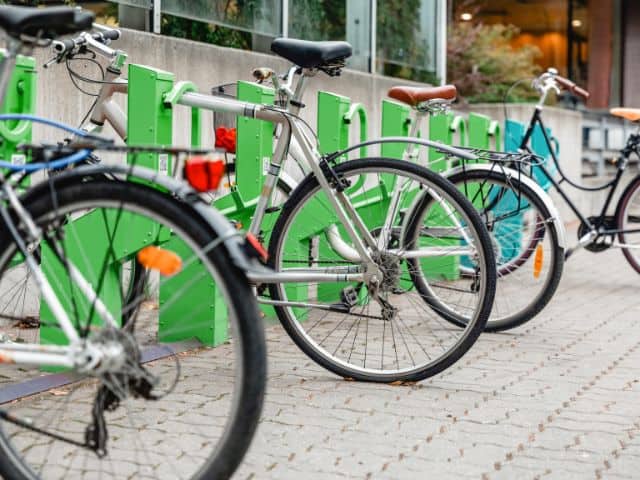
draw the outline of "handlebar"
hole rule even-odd
[[[533,85],[541,94],[543,103],[549,90],[554,90],[558,93],[560,93],[560,88],[582,98],[583,100],[587,100],[590,96],[588,91],[578,86],[572,81],[559,75],[556,69],[550,67],[548,70],[534,80]]]
[[[54,51],[58,54],[61,55],[73,50],[75,48],[87,44],[87,34],[96,41],[106,45],[113,40],[118,40],[120,37],[120,31],[116,29],[107,30],[90,34],[83,33],[77,37],[71,39],[57,40],[52,43]]]
[[[553,78],[555,78],[556,82],[564,89],[575,95],[580,97],[586,101],[590,97],[590,93],[586,90],[580,87],[570,80],[561,76],[557,75]]]

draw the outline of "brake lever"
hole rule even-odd
[[[71,57],[70,52],[64,52],[62,53],[58,53],[43,65],[43,68],[48,69],[51,65],[56,64],[61,64],[65,57]]]
[[[49,68],[49,67],[55,63],[60,63],[61,61],[61,56],[59,55],[57,55],[55,56],[44,64],[43,67],[45,69]]]

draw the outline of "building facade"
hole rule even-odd
[[[117,0],[120,5],[119,22],[124,25],[140,27],[140,10],[145,12],[143,23],[157,33],[171,33],[176,24],[184,24],[184,20],[209,24],[222,40],[214,43],[259,51],[268,51],[271,39],[282,36],[312,40],[345,40],[353,44],[353,55],[347,65],[357,70],[433,83],[444,82],[446,69],[445,47],[447,0],[146,0]]]
[[[640,70],[640,0],[452,0],[449,4],[449,18],[455,22],[472,22],[512,24],[518,27],[521,33],[512,41],[515,48],[527,44],[537,46],[540,52],[537,62],[541,68],[555,67],[563,74],[589,90],[592,96],[586,106],[592,109],[603,109],[617,105],[640,106],[640,84],[637,80]]]

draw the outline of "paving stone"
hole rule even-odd
[[[263,423],[236,478],[300,478],[413,479],[417,478],[534,479],[635,478],[640,466],[640,428],[637,401],[640,385],[640,298],[637,294],[637,274],[628,267],[618,250],[595,255],[580,251],[567,262],[561,286],[549,306],[533,321],[504,334],[483,335],[467,355],[443,374],[410,387],[395,387],[343,381],[322,370],[299,353],[277,324],[268,328],[270,354],[269,365],[270,381]]]

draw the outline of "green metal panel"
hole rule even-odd
[[[431,116],[429,122],[429,139],[451,145],[465,146],[467,144],[466,125],[462,117],[454,115],[453,113],[447,113],[438,115]],[[429,149],[429,154],[428,158],[430,168],[438,172],[446,171],[449,167],[442,154],[433,149]]]
[[[127,142],[132,145],[169,146],[172,145],[172,108],[164,103],[164,96],[173,88],[174,74],[142,65],[129,64],[128,71],[128,120],[127,129],[128,135]],[[138,165],[153,169],[166,174],[172,173],[171,158],[168,154],[148,153],[128,155],[129,163]]]
[[[241,193],[243,199],[249,201],[259,196],[267,169],[273,153],[273,123],[261,120],[253,119],[246,117],[238,117],[237,122],[236,186]],[[273,104],[275,95],[273,88],[249,82],[239,81],[237,87],[237,98],[240,100],[260,104]]]
[[[8,86],[5,102],[2,106],[2,113],[23,114],[35,114],[36,87],[37,81],[35,66],[35,59],[31,57],[17,56],[16,65]],[[22,153],[16,151],[16,146],[21,143],[30,143],[32,136],[32,122],[22,120],[18,121],[6,121],[0,122],[0,158],[15,164],[24,164],[29,158]]]
[[[317,132],[321,154],[331,153],[348,147],[349,143],[349,124],[343,120],[349,111],[351,103],[349,98],[332,93],[319,90],[318,95],[317,120]]]
[[[246,229],[251,223],[263,184],[265,174],[272,157],[273,149],[273,136],[274,128],[273,123],[245,117],[237,117],[237,146],[235,162],[235,183],[228,194],[216,199],[213,206],[230,219],[238,223]],[[275,93],[273,88],[255,83],[239,81],[237,85],[237,99],[258,104],[273,104],[275,99]],[[267,245],[279,211],[265,214],[261,228],[263,244]],[[261,307],[265,314],[270,317],[274,315],[273,307]],[[214,330],[214,337],[218,339],[218,334]],[[217,313],[216,320],[221,316]]]
[[[162,278],[159,286],[160,322],[158,329],[159,340],[169,342],[196,338],[208,345],[218,344],[226,340],[228,327],[224,303],[216,286],[210,283],[211,277],[200,262],[193,262],[188,256],[193,252],[181,240],[166,233],[159,238],[162,243],[162,247],[176,253],[188,264],[183,271],[170,278]],[[195,90],[195,86],[187,82],[179,83],[174,90],[174,74],[144,66],[129,64],[128,125],[128,143],[134,145],[152,145],[159,146],[172,145],[173,105],[178,97],[187,92]],[[171,158],[162,154],[143,154],[134,158],[130,156],[129,161],[166,173],[172,172]],[[194,147],[200,145],[200,111],[192,108],[191,142]],[[189,293],[175,299],[175,292],[184,289]],[[166,302],[171,297],[172,303]]]
[[[471,112],[468,117],[468,145],[475,148],[486,149],[490,148],[490,142],[489,129],[491,124],[491,120],[488,116]]]
[[[409,129],[411,121],[410,116],[411,111],[409,107],[405,105],[387,100],[383,100],[382,107],[381,136],[386,137],[396,136],[407,137],[409,134]],[[406,144],[387,143],[381,145],[381,156],[386,157],[401,159],[406,148]]]
[[[272,156],[273,146],[273,123],[244,117],[237,117],[237,149],[235,163],[235,183],[232,187],[232,191],[216,200],[214,206],[229,218],[246,227],[250,225],[262,187],[265,173]],[[237,96],[239,100],[261,104],[273,104],[275,96],[274,89],[254,83],[239,81],[237,89]],[[263,239],[268,239],[277,215],[267,214],[263,223]]]
[[[102,287],[97,293],[117,321],[121,320],[120,314],[122,299],[121,295],[120,274],[122,263],[128,260],[140,249],[148,245],[159,236],[158,225],[136,214],[122,212],[118,215],[117,209],[91,212],[66,224],[63,247],[69,261],[75,265],[95,289],[102,282]],[[59,261],[57,257],[46,244],[42,244],[42,268],[45,275],[49,280],[54,292],[73,320],[78,319],[86,325],[89,318],[90,304],[70,280],[63,265]],[[41,322],[40,341],[45,344],[59,344],[67,342],[48,305],[43,300],[40,314]],[[109,250],[108,242],[112,242],[113,253],[110,257],[102,279],[100,275],[105,261],[104,254]],[[90,319],[91,324],[98,325],[103,321],[94,313]],[[78,316],[74,314],[77,307]],[[92,250],[99,253],[91,254]]]
[[[466,126],[462,118],[451,113],[431,116],[429,120],[429,136],[430,140],[438,141],[448,145],[454,144],[454,136],[458,139],[457,145],[466,145]],[[429,258],[421,260],[421,264],[430,277],[452,279],[458,278],[459,272],[459,257],[447,257],[445,258]],[[450,166],[441,153],[430,147],[428,155],[429,167],[436,172],[446,171]],[[444,226],[451,225],[444,211],[437,207],[427,220],[430,225]],[[434,245],[443,245],[442,241],[434,242]]]

